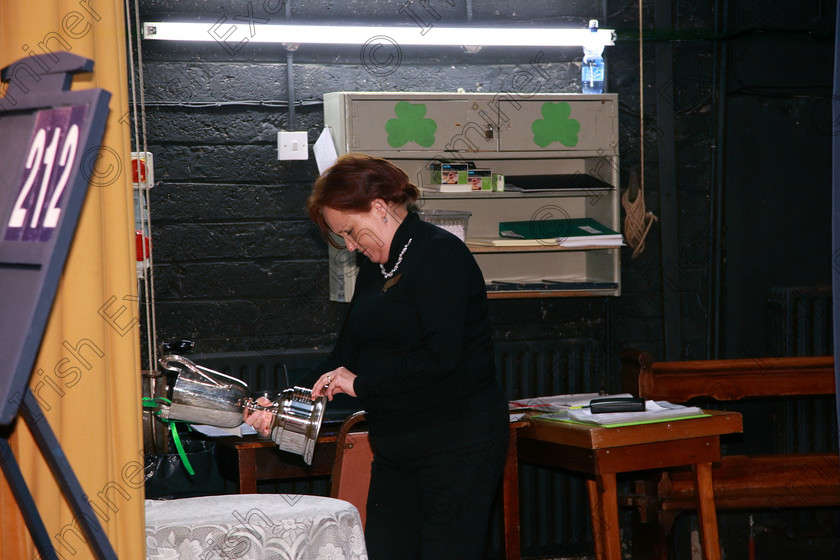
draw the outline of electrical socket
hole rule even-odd
[[[304,160],[308,159],[308,137],[307,132],[296,132],[278,131],[278,160]]]

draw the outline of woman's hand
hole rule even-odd
[[[357,376],[343,366],[324,374],[316,381],[312,388],[312,397],[316,398],[322,395],[326,396],[329,401],[333,400],[333,396],[338,393],[345,393],[351,396],[355,397],[354,382]]]
[[[243,418],[244,422],[250,425],[262,435],[266,436],[270,435],[270,431],[275,415],[266,410],[251,410],[246,406],[243,412]],[[259,397],[255,404],[265,407],[274,404],[270,400],[265,397]]]

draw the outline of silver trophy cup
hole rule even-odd
[[[271,405],[265,406],[258,405],[250,399],[248,386],[241,380],[198,365],[182,356],[171,354],[160,359],[161,366],[178,374],[172,390],[171,404],[167,407],[161,407],[161,414],[169,419],[228,428],[237,427],[243,423],[243,412],[246,407],[252,410],[267,410],[274,416],[270,431],[270,437],[282,450],[301,455],[306,463],[310,465],[324,414],[326,400],[323,396],[312,399],[310,389],[296,387],[283,390]]]

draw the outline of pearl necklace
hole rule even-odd
[[[392,277],[395,273],[401,263],[404,254],[412,241],[413,238],[410,238],[400,252],[398,258],[394,267],[390,272],[386,272],[386,271],[382,263],[380,263],[380,269],[382,274],[386,279]]]

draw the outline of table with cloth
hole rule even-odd
[[[147,560],[172,560],[180,558],[192,558],[204,560],[227,559],[367,560],[362,526],[358,512],[355,507],[344,501],[319,496],[280,494],[240,494],[234,495],[207,496],[166,500],[145,500]]]

